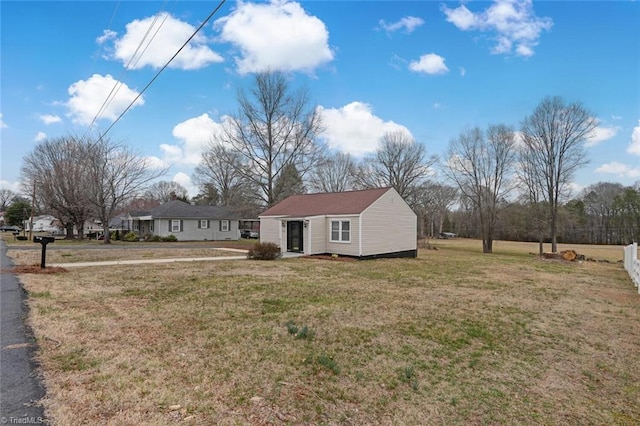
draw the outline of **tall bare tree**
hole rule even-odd
[[[311,172],[308,180],[310,189],[316,192],[343,192],[352,189],[354,177],[356,173],[356,164],[351,155],[347,153],[337,152],[338,153],[328,155],[321,159]]]
[[[478,218],[484,253],[491,253],[494,239],[500,204],[512,188],[510,180],[515,158],[515,135],[512,129],[503,125],[496,125],[488,127],[486,134],[478,127],[462,133],[458,138],[452,140],[449,145],[447,162],[443,170],[444,174],[455,183],[464,197],[472,203]]]
[[[415,201],[420,208],[420,216],[423,223],[419,224],[423,227],[424,234],[424,225],[427,224],[426,234],[432,237],[438,235],[443,232],[443,223],[449,209],[459,197],[458,188],[437,182],[431,181],[427,181],[421,188],[419,199]]]
[[[188,190],[179,183],[171,181],[160,181],[153,184],[146,190],[145,195],[146,197],[163,203],[176,199],[188,202],[189,198]]]
[[[547,97],[541,101],[532,114],[524,119],[521,125],[521,134],[523,142],[521,162],[531,176],[531,181],[537,185],[544,200],[548,203],[551,240],[553,253],[557,251],[558,214],[559,206],[563,199],[569,195],[570,189],[569,185],[578,169],[589,162],[584,147],[584,142],[592,133],[597,123],[590,113],[579,103],[568,104],[560,97]]]
[[[386,132],[381,139],[375,154],[364,159],[359,168],[356,178],[356,185],[365,188],[388,186],[392,187],[406,200],[412,200],[418,187],[428,179],[431,167],[437,162],[437,157],[427,157],[425,146],[416,142],[411,135],[404,131]]]
[[[110,244],[109,222],[122,206],[143,193],[150,183],[165,174],[166,169],[153,168],[150,159],[141,156],[125,145],[120,143],[116,143],[108,139],[100,138],[87,144],[91,154],[87,160],[90,170],[89,176],[86,182],[88,191],[88,198],[98,219],[102,222],[105,244]]]
[[[89,169],[86,159],[91,155],[85,143],[73,136],[68,136],[43,141],[37,144],[33,151],[24,157],[21,172],[25,193],[31,193],[34,188],[36,197],[45,210],[50,212],[58,218],[64,225],[66,229],[66,239],[74,239],[74,226],[78,233],[78,238],[83,239],[84,222],[91,216],[92,206],[88,199],[88,195],[86,185]]]
[[[277,178],[289,164],[294,164],[302,177],[313,166],[318,154],[315,138],[322,130],[321,118],[315,107],[309,107],[308,90],[293,90],[282,72],[265,72],[256,75],[253,88],[247,93],[242,89],[238,93],[239,112],[231,117],[219,141],[229,146],[242,156],[242,173],[259,191],[260,197],[264,205],[271,206],[275,201],[274,186]]]
[[[216,142],[210,142],[203,152],[200,164],[194,169],[193,179],[199,186],[202,194],[214,193],[216,197],[209,197],[211,201],[215,200],[217,204],[234,208],[247,204],[252,196],[249,182],[244,173],[243,155],[238,151]]]

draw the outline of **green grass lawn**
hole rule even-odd
[[[31,322],[40,345],[39,358],[44,370],[48,394],[45,404],[49,416],[60,424],[165,424],[181,420],[195,424],[640,424],[640,297],[619,263],[549,261],[529,255],[530,246],[498,244],[494,255],[482,255],[479,242],[438,241],[438,250],[421,250],[419,258],[347,262],[298,258],[271,262],[237,261],[75,269],[63,274],[20,276],[30,294]],[[609,253],[613,261],[622,254]]]

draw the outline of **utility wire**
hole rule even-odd
[[[113,127],[125,114],[151,85],[168,66],[187,45],[218,11],[224,4],[227,0],[221,0],[218,5],[201,24],[179,49],[156,74],[127,107],[102,134],[97,141],[100,142]]]
[[[100,116],[106,109],[113,100],[123,85],[122,80],[123,75],[138,63],[142,56],[157,34],[165,22],[169,14],[166,14],[164,19],[160,24],[158,28],[153,35],[140,55],[136,59],[136,56],[142,47],[143,44],[151,32],[152,29],[156,23],[159,15],[162,13],[168,0],[165,0],[158,13],[155,15],[153,20],[142,39],[140,41],[136,49],[125,65],[124,69],[114,84],[110,92],[88,127],[87,132],[91,129]]]

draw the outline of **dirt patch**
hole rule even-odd
[[[60,267],[49,267],[41,268],[40,265],[18,265],[12,268],[6,268],[2,270],[3,273],[24,274],[55,274],[69,272],[67,269]]]

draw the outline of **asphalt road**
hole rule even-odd
[[[37,365],[34,359],[36,343],[32,333],[25,323],[28,312],[27,306],[25,302],[26,294],[17,277],[13,274],[2,272],[0,279],[0,424],[46,424],[43,409],[37,402],[46,394],[38,373]],[[7,247],[4,241],[0,241],[0,266],[3,271],[14,265],[6,255]]]

